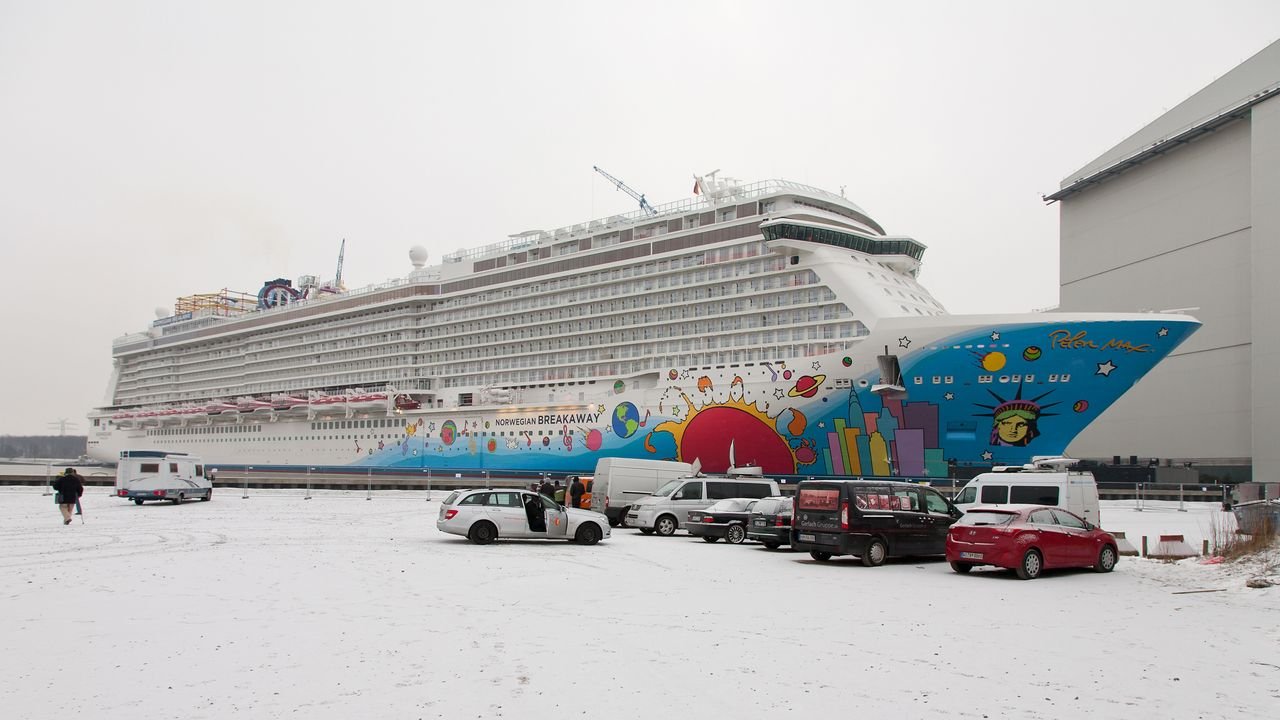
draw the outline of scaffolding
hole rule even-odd
[[[253,310],[257,307],[258,299],[256,295],[224,289],[218,292],[178,297],[174,307],[175,316],[180,316],[186,313],[206,315],[233,316],[239,315]]]

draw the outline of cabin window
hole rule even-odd
[[[195,465],[195,475],[198,477],[204,477],[203,467],[202,465]]]
[[[178,473],[178,467],[177,463],[169,463],[169,473]]]
[[[159,473],[159,463],[140,463],[139,473]]]

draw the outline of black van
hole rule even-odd
[[[827,561],[835,555],[859,556],[865,566],[879,566],[890,556],[945,555],[945,542],[949,527],[963,514],[947,498],[931,488],[913,483],[875,480],[851,480],[847,481],[803,481],[797,487],[791,535],[792,548],[808,552],[817,561]]]

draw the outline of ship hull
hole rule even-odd
[[[713,368],[662,368],[652,375],[585,384],[581,402],[438,409],[400,413],[365,408],[306,415],[305,409],[269,416],[212,417],[175,427],[109,428],[91,434],[90,455],[110,462],[123,450],[154,449],[199,453],[212,466],[364,468],[398,468],[409,472],[590,473],[600,457],[621,457],[698,462],[705,471],[718,472],[733,466],[758,466],[769,474],[919,477],[946,477],[954,467],[1026,463],[1034,456],[1061,455],[1074,437],[1200,326],[1193,318],[1178,315],[1032,314],[883,319],[871,334],[844,351],[771,362],[742,363]],[[896,358],[902,378],[883,378],[878,357]],[[904,392],[875,392],[898,381]]]

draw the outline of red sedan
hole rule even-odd
[[[946,541],[946,557],[955,572],[967,573],[976,565],[990,565],[1013,570],[1023,580],[1037,578],[1044,569],[1090,567],[1099,572],[1111,572],[1118,559],[1117,545],[1113,535],[1058,507],[1002,505],[972,508],[950,528]]]

